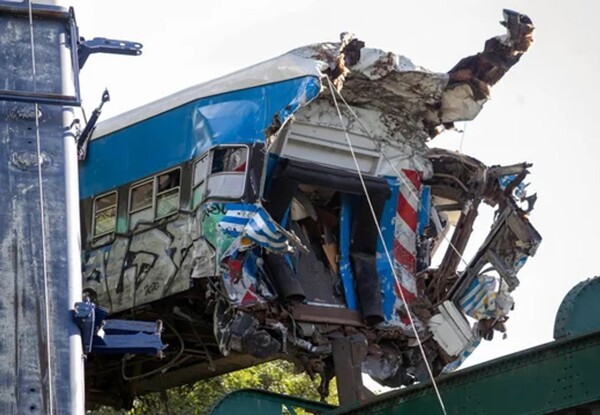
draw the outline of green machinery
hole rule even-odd
[[[600,276],[579,283],[564,298],[556,317],[554,332],[555,341],[503,357],[438,378],[437,383],[445,404],[448,414],[483,414],[488,415],[531,414],[595,415],[600,413],[600,324]],[[423,383],[418,385],[389,392],[368,401],[341,408],[319,403],[257,390],[240,390],[226,396],[213,407],[211,415],[227,415],[241,413],[245,415],[270,415],[312,413],[325,415],[368,414],[390,415],[397,414],[440,414],[441,410],[431,383]]]

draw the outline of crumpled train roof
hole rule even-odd
[[[489,87],[497,82],[531,45],[533,26],[527,16],[505,10],[503,25],[507,27],[507,34],[488,39],[483,52],[461,59],[457,65],[447,73],[436,73],[416,65],[409,59],[396,53],[373,48],[364,48],[364,43],[346,33],[342,34],[342,41],[338,43],[320,43],[298,48],[280,56],[205,83],[188,88],[110,119],[98,125],[94,137],[99,137],[198,99],[252,87],[279,82],[305,76],[313,76],[322,79],[335,71],[336,66],[342,66],[342,83],[336,83],[345,99],[353,106],[380,111],[393,120],[392,124],[407,139],[427,140],[458,120],[473,120],[489,97]],[[322,94],[325,99],[328,94]]]

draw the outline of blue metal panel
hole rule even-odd
[[[418,214],[417,235],[422,235],[423,231],[429,224],[430,213],[431,205],[431,186],[423,186],[421,190],[421,196]]]
[[[342,194],[341,199],[340,230],[340,248],[339,271],[342,282],[347,307],[351,310],[358,310],[357,303],[354,287],[354,279],[352,272],[349,255],[350,255],[350,240],[352,220],[353,203],[353,196],[348,194]]]
[[[267,195],[271,187],[272,181],[272,177],[278,162],[280,158],[276,153],[269,152],[267,156],[267,162],[263,195]]]
[[[159,357],[166,346],[161,341],[162,322],[158,321],[154,322],[129,320],[116,320],[106,319],[108,312],[106,308],[98,307],[88,300],[75,303],[73,314],[73,319],[81,330],[84,348],[84,353],[107,354],[144,354]]]
[[[199,155],[216,145],[229,144],[248,144],[265,141],[265,131],[277,116],[282,123],[299,108],[314,99],[320,92],[319,78],[308,76],[299,78],[208,97],[194,101],[90,142],[87,160],[80,166],[80,197],[83,199],[182,163]]]
[[[395,279],[381,240],[379,240],[377,246],[377,271],[381,282],[382,292],[382,305],[385,321],[389,322],[392,318],[394,311],[394,305],[396,301],[395,284]],[[398,178],[394,177],[386,177],[391,190],[391,194],[384,207],[381,217],[380,225],[384,240],[389,253],[393,256],[394,238],[394,226],[397,209],[400,185]]]

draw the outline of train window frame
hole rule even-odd
[[[249,150],[248,146],[242,145],[223,145],[221,146],[217,146],[212,148],[210,152],[212,156],[210,162],[210,168],[207,177],[223,174],[231,174],[240,175],[241,172],[234,170],[223,170],[215,172],[212,171],[214,166],[214,156],[217,150],[225,150],[233,148],[236,149],[240,148],[245,150],[245,161],[241,165],[245,165],[244,174],[247,172],[249,156]]]
[[[209,150],[193,162],[192,191],[192,195],[191,199],[192,203],[192,209],[194,209],[202,203],[205,198],[206,194],[206,185],[208,178],[208,173],[211,169],[212,159],[211,155],[211,151]],[[198,182],[196,182],[197,176],[198,165],[206,159],[206,167],[203,173]],[[205,187],[200,196],[196,201],[196,192],[204,183]]]
[[[212,147],[205,153],[198,158],[194,163],[194,167],[192,185],[192,209],[194,209],[208,199],[212,198],[223,199],[237,199],[242,197],[246,190],[246,185],[250,155],[250,149],[248,145],[232,144],[226,144]],[[245,165],[243,172],[232,170],[224,170],[213,172],[215,154],[217,150],[225,150],[229,148],[240,148],[244,150],[244,158],[241,165]],[[236,176],[241,177],[241,188],[238,193],[224,194],[211,194],[209,185],[212,178],[216,179],[223,176]],[[196,182],[197,177],[196,172],[197,167],[204,158],[208,158],[207,168],[201,178]],[[198,199],[195,195],[198,188],[204,185],[205,186],[201,196]]]
[[[163,219],[174,214],[178,213],[181,207],[181,191],[182,175],[182,171],[181,167],[178,167],[162,172],[154,177],[155,182],[154,185],[153,199],[154,213],[154,220]],[[158,212],[159,202],[159,197],[173,192],[176,191],[177,197],[177,208],[174,210],[159,216]],[[164,190],[159,190],[159,178],[174,172],[176,171],[178,172],[178,183],[177,185]]]
[[[128,190],[129,199],[128,204],[128,214],[130,215],[150,208],[154,208],[154,200],[155,176],[138,182],[131,185]],[[152,193],[151,198],[151,203],[135,209],[132,208],[133,202],[133,194],[134,190],[147,185],[151,184]]]
[[[181,207],[181,198],[182,170],[181,165],[177,167],[162,171],[148,178],[139,181],[131,185],[128,190],[128,216],[129,228],[132,232],[139,221],[132,229],[132,216],[143,211],[147,210],[151,212],[148,222],[153,222],[167,218],[178,213]],[[137,208],[133,209],[133,191],[139,188],[151,184],[151,203]],[[177,193],[177,209],[173,210],[158,216],[158,202],[159,197],[170,193]],[[159,191],[159,178],[176,171],[178,172],[178,182],[176,186],[170,187],[164,190]]]
[[[118,211],[119,195],[116,190],[113,190],[102,194],[95,197],[92,202],[92,227],[91,225],[92,244],[98,244],[99,241],[107,236],[113,235],[107,240],[110,241],[113,239],[117,229],[118,215]],[[96,234],[97,215],[107,211],[114,208],[114,225],[112,229],[101,233]],[[97,202],[101,199],[105,198],[112,195],[116,196],[115,197],[115,203],[101,209],[97,209]]]

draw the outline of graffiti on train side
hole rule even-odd
[[[202,235],[200,219],[203,211],[198,209],[197,213],[180,212],[174,220],[140,232],[126,235],[117,235],[111,244],[87,251],[83,259],[84,290],[90,293],[97,303],[108,308],[112,312],[133,308],[137,305],[144,304],[190,288],[192,279],[216,275],[216,261],[215,250]]]

